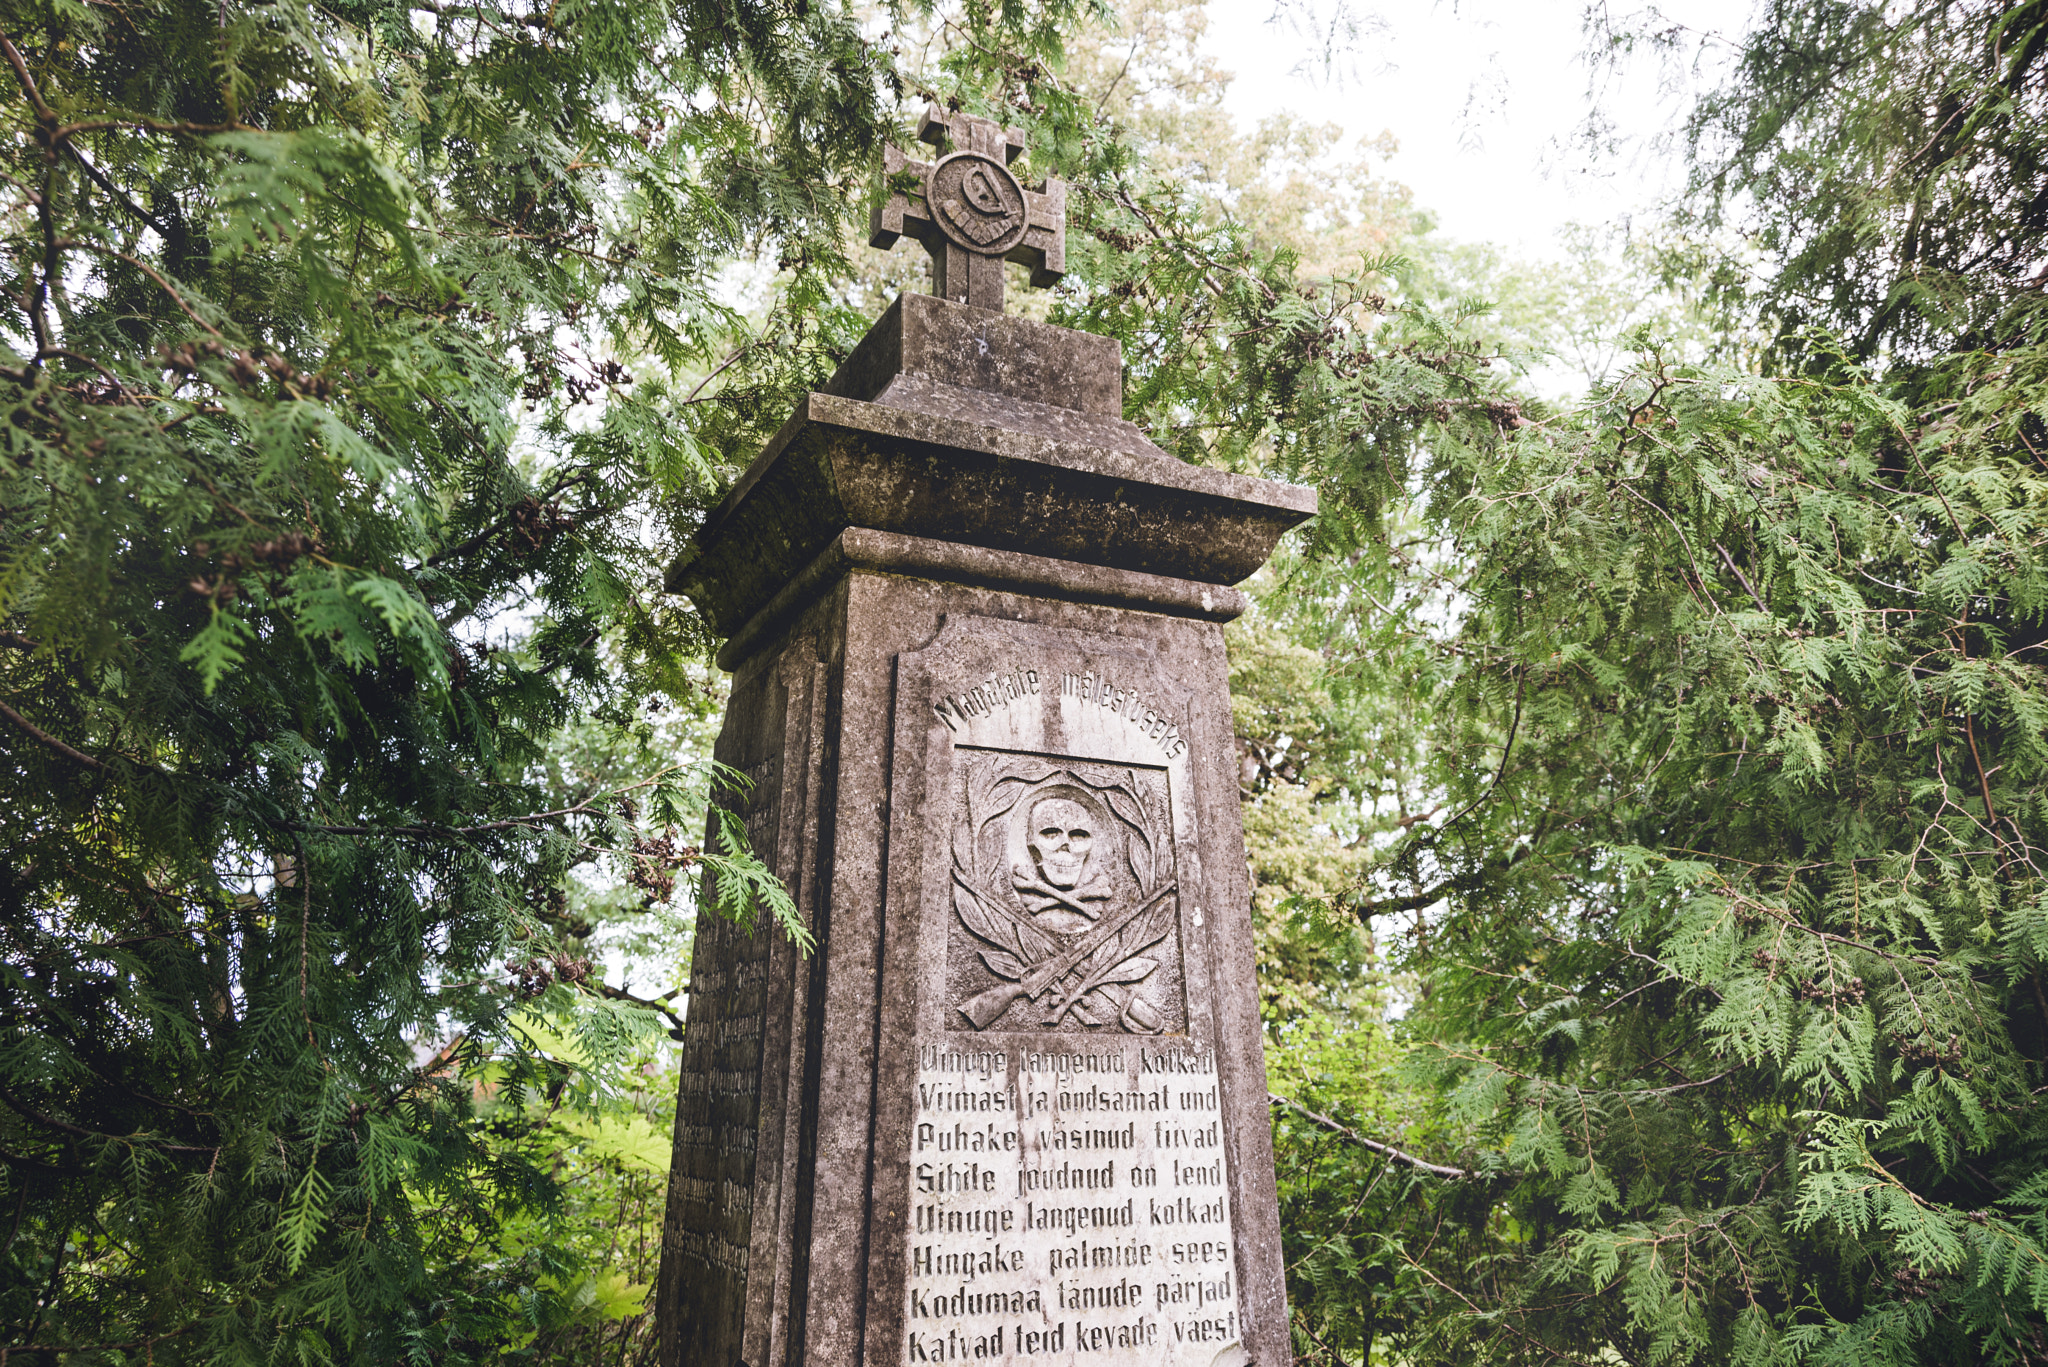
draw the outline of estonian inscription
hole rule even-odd
[[[772,940],[771,919],[759,916],[749,931],[722,917],[706,917],[694,946],[688,1020],[680,1072],[671,1198],[678,1220],[670,1238],[678,1252],[741,1285],[746,1279],[751,1248],[763,1040]],[[773,818],[780,787],[779,756],[772,755],[744,768],[750,783],[743,812],[752,846],[768,858],[774,858]],[[736,1313],[741,1297],[725,1300]],[[721,1327],[736,1333],[737,1324]]]
[[[932,704],[932,713],[957,735],[977,719],[995,716],[1013,705],[1039,697],[1042,690],[1054,688],[1061,707],[1099,709],[1103,715],[1127,726],[1134,736],[1153,743],[1168,760],[1179,759],[1187,750],[1178,719],[1162,708],[1162,699],[1148,697],[1142,689],[1120,685],[1108,676],[1091,670],[1065,672],[1041,682],[1040,672],[1034,668],[1016,666],[990,675],[963,689],[938,694]]]
[[[1167,1367],[1212,1367],[1240,1339],[1232,1233],[1213,1052],[1194,1044],[1108,1039],[1041,1051],[924,1045],[915,1060],[916,1101],[911,1141],[905,1361],[1061,1364],[1142,1362]]]
[[[1000,673],[994,673],[961,692],[940,695],[933,704],[933,713],[956,733],[974,718],[991,715],[1021,699],[1032,697],[1040,693],[1039,673],[1035,670],[1019,666]]]
[[[1060,678],[1060,696],[1077,700],[1081,705],[1097,707],[1132,727],[1141,735],[1159,745],[1169,759],[1178,759],[1187,747],[1177,724],[1171,716],[1157,709],[1157,699],[1148,700],[1140,689],[1120,687],[1107,676],[1085,671],[1079,674],[1065,673]]]
[[[962,747],[957,753],[950,872],[952,909],[948,950],[949,1025],[957,1029],[1051,1030],[1077,1033],[1178,1034],[1185,1030],[1186,1002],[1178,913],[1179,903],[1166,773],[1158,769]]]

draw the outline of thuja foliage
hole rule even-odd
[[[1373,439],[1374,396],[1327,367],[1329,402],[1297,413],[1329,514],[1297,582],[1339,606],[1321,642],[1370,680],[1394,663],[1436,691],[1427,790],[1447,810],[1383,845],[1346,907],[1372,924],[1414,979],[1412,1074],[1444,1097],[1438,1167],[1397,1214],[1392,1265],[1428,1314],[1387,1323],[1381,1342],[1416,1360],[1469,1362],[2008,1363],[2048,1361],[2048,991],[2048,808],[2048,576],[2048,336],[2038,263],[2048,256],[2037,155],[2048,112],[2048,15],[2033,7],[1786,5],[1772,5],[1726,87],[1700,106],[1695,215],[1758,229],[1765,271],[1717,275],[1723,304],[1776,335],[1760,372],[1677,364],[1644,335],[1635,362],[1570,411],[1520,410],[1499,437],[1449,424],[1412,460]],[[1434,551],[1408,554],[1381,510],[1399,503],[1389,468],[1413,490]]]
[[[1477,1127],[1523,1244],[1520,1277],[1493,1297],[1499,1320],[1439,1325],[1446,1352],[1485,1346],[1509,1359],[1570,1356],[1589,1335],[1639,1359],[2012,1361],[2030,1354],[2048,1295],[2036,1102],[2048,1029],[2040,1007],[2043,678],[2026,653],[2041,636],[2040,499],[2048,487],[2011,435],[2013,412],[1976,412],[1932,435],[1875,385],[1656,371],[1630,379],[1570,428],[1526,434],[1461,491],[1455,533],[1474,558],[1462,645],[1489,654],[1452,687],[1466,699],[1464,817],[1397,853],[1449,910],[1417,921],[1408,943],[1432,990],[1418,1014],[1454,1115]]]
[[[716,914],[794,916],[724,814],[698,849],[712,773],[662,760],[640,706],[659,695],[695,701],[703,628],[656,592],[656,567],[779,413],[774,395],[720,381],[742,322],[714,298],[715,273],[733,257],[780,259],[788,278],[781,355],[796,372],[851,323],[828,297],[898,85],[888,45],[841,6],[797,3],[477,5],[165,3],[90,5],[0,4],[5,120],[0,410],[0,1352],[143,1361],[479,1360],[540,1351],[592,1287],[577,1261],[591,1241],[547,1232],[564,1208],[555,1153],[534,1128],[596,1105],[597,1079],[634,1061],[679,990],[640,999],[593,970],[577,875],[630,886],[625,912],[657,913],[691,869],[715,869]],[[993,51],[1034,51],[1054,11],[1013,7],[968,16]],[[580,760],[570,732],[616,737]]]
[[[1777,0],[1760,8],[1729,83],[1701,99],[1686,125],[1697,192],[1686,217],[1702,226],[1737,223],[1779,267],[1757,278],[1733,270],[1716,273],[1721,292],[1735,305],[1761,306],[1789,353],[1811,326],[1839,336],[1851,356],[1931,359],[1965,345],[2005,345],[2015,298],[2040,285],[2040,244],[2048,219],[2048,124],[2044,124],[2042,76],[2048,14],[2039,4],[1816,5]],[[1616,44],[1683,45],[1684,30],[1613,31],[1593,29]]]
[[[2048,607],[2048,373],[2038,141],[2048,122],[2048,31],[2038,7],[1783,5],[1772,6],[1696,119],[1693,225],[1750,230],[1748,267],[1694,248],[1692,289],[1720,307],[1720,345],[1665,347],[1651,331],[1581,405],[1550,409],[1507,392],[1484,310],[1418,297],[1392,257],[1326,279],[1203,196],[1105,156],[1076,195],[1089,258],[1060,315],[1125,338],[1134,414],[1180,455],[1315,481],[1324,507],[1265,600],[1284,642],[1239,636],[1240,659],[1297,685],[1238,718],[1263,904],[1262,944],[1279,1141],[1298,1352],[1309,1361],[2013,1363],[2048,1360],[2048,1204],[2039,1095],[2048,1085],[2048,984],[2043,983]],[[1369,1003],[1342,999],[1364,960],[1331,917],[1358,920],[1393,957],[1410,1059],[1400,1082]],[[1757,369],[1680,363],[1678,355],[1754,356]]]
[[[1248,704],[1239,718],[1255,854],[1298,1350],[1310,1361],[2019,1361],[2044,1356],[2037,1089],[2048,1042],[2040,891],[2042,368],[2033,180],[2043,46],[2032,10],[1782,5],[1700,121],[1700,207],[1753,205],[1775,268],[1713,276],[1729,316],[1779,329],[1763,375],[1668,364],[1653,345],[1576,412],[1516,401],[1484,307],[1423,298],[1396,241],[1327,277],[1142,117],[1062,63],[1046,13],[974,6],[929,16],[926,69],[828,7],[2,10],[18,137],[9,159],[8,447],[0,507],[7,1036],[0,1059],[9,1343],[173,1360],[406,1356],[439,1362],[563,1350],[592,1315],[630,1330],[631,1288],[593,1274],[592,1203],[640,1210],[631,1127],[606,1135],[595,1098],[669,1002],[601,986],[584,956],[593,898],[559,896],[579,862],[660,903],[683,865],[722,858],[730,914],[779,905],[740,844],[689,849],[686,775],[659,773],[640,698],[686,692],[702,629],[651,593],[654,563],[860,331],[847,255],[875,145],[894,116],[935,95],[1029,129],[1027,173],[1072,181],[1071,274],[1051,314],[1124,341],[1131,415],[1182,458],[1313,480],[1324,504],[1238,648]],[[727,258],[776,263],[771,306],[741,327],[708,285]],[[1390,950],[1411,1008],[1397,1035],[1361,975]],[[583,1115],[588,1190],[562,1201],[563,1115]]]

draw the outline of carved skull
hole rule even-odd
[[[1032,809],[1028,846],[1044,882],[1062,891],[1072,889],[1082,881],[1095,839],[1090,816],[1082,805],[1070,799],[1055,797],[1042,800]]]

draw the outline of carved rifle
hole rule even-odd
[[[979,1029],[985,1029],[998,1018],[1021,996],[1035,999],[1049,987],[1177,889],[1177,879],[1169,882],[1125,911],[1103,919],[1067,947],[1035,965],[1018,983],[1001,983],[961,1003],[957,1009]]]

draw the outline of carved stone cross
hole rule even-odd
[[[964,113],[948,114],[932,105],[920,120],[918,139],[940,149],[950,140],[953,150],[928,163],[911,160],[893,146],[885,146],[883,196],[871,213],[870,245],[887,250],[903,235],[920,240],[932,258],[932,293],[950,301],[995,311],[1003,309],[1005,259],[1031,267],[1031,285],[1048,288],[1064,275],[1065,183],[1049,176],[1042,191],[1027,190],[1007,166],[1025,148],[1021,129],[1004,129],[992,121]],[[917,179],[915,189],[903,185],[905,173]]]

